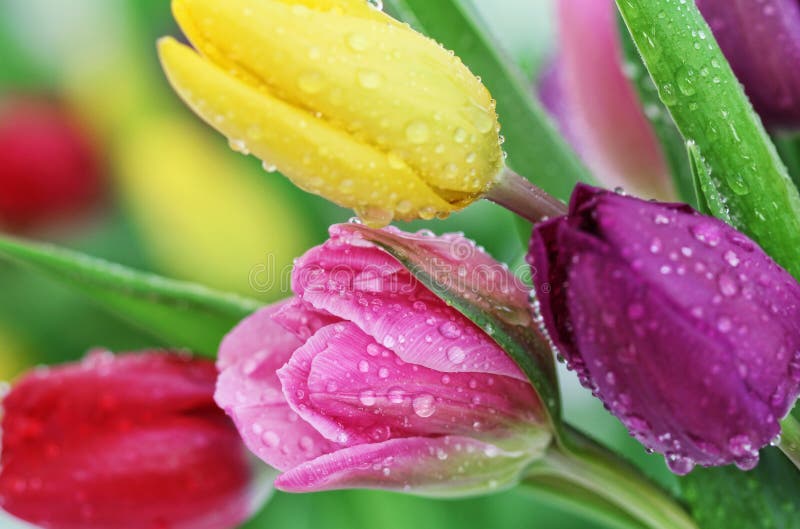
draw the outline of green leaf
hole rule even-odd
[[[722,467],[706,469],[697,469],[680,480],[684,495],[691,504],[693,514],[703,529],[800,529],[800,473],[775,449],[769,448],[762,451],[760,464],[755,470],[744,472],[732,467]]]
[[[686,156],[685,147],[686,143],[671,118],[666,108],[659,98],[658,91],[647,71],[632,39],[621,18],[619,18],[620,40],[626,65],[626,73],[637,92],[645,115],[650,122],[661,147],[681,200],[696,207],[696,198],[690,166]]]
[[[695,142],[712,171],[712,178],[734,226],[752,237],[775,259],[796,277],[800,278],[800,198],[774,146],[694,2],[680,2],[673,0],[617,0],[617,4],[633,39],[658,90],[660,98],[667,106],[684,139]]]
[[[557,434],[561,432],[561,406],[553,352],[548,342],[531,320],[526,293],[521,299],[514,290],[518,285],[509,285],[510,289],[502,290],[485,284],[488,273],[495,273],[484,263],[478,264],[476,268],[462,277],[451,264],[454,258],[469,267],[472,256],[461,258],[460,252],[471,253],[472,249],[465,238],[463,248],[460,242],[445,244],[447,254],[442,254],[442,239],[432,238],[427,243],[400,233],[383,230],[375,230],[357,225],[350,225],[351,230],[359,232],[366,240],[373,242],[400,262],[421,283],[487,333],[512,359],[529,379],[545,405],[554,430]],[[514,276],[508,271],[509,278]]]
[[[259,302],[211,290],[204,287],[144,273],[75,252],[47,245],[0,238],[0,258],[5,258],[31,267],[45,275],[72,286],[120,316],[125,318],[166,341],[170,346],[187,348],[195,352],[213,356],[222,337],[239,321],[260,307]]]
[[[796,186],[800,188],[800,133],[781,133],[773,135],[773,140],[783,161],[786,164],[790,174]]]
[[[538,101],[533,97],[533,88],[524,78],[516,66],[503,55],[478,16],[457,0],[387,0],[385,4],[389,11],[416,29],[440,42],[447,48],[454,51],[473,72],[480,77],[497,101],[497,109],[506,141],[504,147],[507,152],[509,166],[558,198],[567,199],[578,181],[591,181],[592,177],[579,159],[558,133]]]
[[[702,213],[715,216],[731,225],[733,221],[729,216],[724,202],[715,181],[712,177],[710,168],[702,156],[699,149],[695,143],[691,141],[687,143],[687,150],[697,199],[698,209]]]

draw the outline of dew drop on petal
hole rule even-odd
[[[447,352],[447,356],[450,361],[455,364],[460,364],[464,362],[466,355],[465,351],[461,347],[457,346],[451,346]]]
[[[429,394],[422,394],[414,398],[412,404],[415,414],[423,418],[431,417],[435,412],[435,400],[433,396]]]
[[[461,336],[462,332],[459,326],[455,323],[451,321],[448,321],[439,326],[439,331],[442,336],[449,339],[455,339]]]
[[[375,405],[377,400],[374,392],[370,390],[366,390],[361,392],[359,396],[359,400],[363,406],[371,406]]]

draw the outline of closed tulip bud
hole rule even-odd
[[[173,14],[196,50],[168,38],[159,43],[161,62],[175,90],[205,121],[228,137],[234,149],[255,154],[268,170],[278,169],[298,186],[358,212],[368,222],[384,225],[394,218],[406,220],[444,216],[471,203],[495,182],[503,165],[494,102],[485,87],[451,52],[360,0],[232,0],[224,2],[209,0],[173,0]]]
[[[0,461],[0,507],[7,512],[36,526],[54,529],[226,529],[236,527],[257,507],[252,466],[234,426],[213,401],[216,371],[212,362],[156,352],[115,356],[105,352],[92,354],[80,363],[33,371],[16,383],[3,401],[2,454]]]
[[[780,433],[779,420],[788,413],[798,394],[800,379],[800,285],[748,238],[719,220],[701,215],[687,206],[648,202],[581,185],[574,192],[568,214],[540,224],[533,231],[529,261],[536,270],[535,280],[544,326],[572,369],[646,447],[664,454],[672,471],[686,474],[696,463],[707,466],[735,463],[742,468],[752,468],[758,460],[758,451]]]
[[[381,488],[434,496],[457,496],[505,488],[516,483],[527,466],[542,456],[552,437],[542,402],[519,368],[488,335],[414,279],[400,263],[346,225],[331,227],[331,240],[300,257],[292,276],[296,298],[262,310],[241,323],[222,343],[218,367],[222,370],[215,399],[233,418],[248,447],[262,459],[283,472],[274,483],[280,489],[297,492],[356,487]],[[509,272],[460,236],[435,237],[397,232],[392,235],[404,237],[422,252],[436,244],[445,251],[430,256],[441,261],[443,268],[457,262],[466,275],[481,274],[494,287],[505,286],[522,313],[527,311],[527,291]]]
[[[757,111],[768,126],[797,129],[800,125],[800,3],[796,0],[772,0],[765,2],[758,0],[697,0],[697,5],[709,24],[722,50]]]
[[[59,104],[42,98],[8,95],[0,99],[0,230],[27,231],[52,227],[60,222],[73,220],[84,215],[97,203],[103,188],[101,163],[93,141],[72,114]]]

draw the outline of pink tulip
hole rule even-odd
[[[218,366],[221,371],[215,399],[233,418],[248,447],[264,461],[282,471],[275,484],[280,489],[295,492],[357,487],[391,489],[436,496],[469,494],[514,484],[522,470],[548,446],[551,437],[542,403],[523,373],[488,335],[414,279],[395,258],[361,237],[354,225],[337,225],[330,228],[331,239],[298,259],[292,276],[295,298],[266,308],[242,322],[222,343]],[[485,288],[505,288],[518,306],[525,307],[528,292],[509,272],[461,236],[434,237],[408,234],[390,228],[392,235],[413,242],[419,251],[429,251],[432,241],[446,251],[429,255],[458,275],[486,274]]]
[[[57,529],[226,529],[236,527],[257,507],[251,461],[234,427],[212,400],[216,371],[212,362],[171,354],[153,352],[115,356],[107,352],[91,354],[84,362],[33,371],[16,383],[3,401],[2,436],[2,456],[0,460],[0,508],[36,526]]]
[[[559,39],[557,60],[542,82],[541,96],[545,105],[554,116],[563,132],[598,179],[607,187],[621,186],[631,193],[648,198],[671,200],[676,196],[669,171],[651,127],[641,108],[638,96],[623,72],[624,61],[619,40],[613,0],[558,0],[557,5]]]

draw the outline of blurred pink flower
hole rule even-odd
[[[615,6],[613,0],[557,0],[558,35],[558,54],[554,63],[545,74],[540,86],[540,96],[567,138],[599,180],[607,187],[621,186],[628,192],[647,198],[673,200],[676,196],[669,171],[651,127],[641,108],[638,96],[624,73],[624,61],[618,35]]]
[[[522,470],[546,449],[551,437],[542,403],[525,376],[493,339],[417,281],[397,260],[359,235],[352,225],[332,226],[330,240],[299,258],[292,276],[295,298],[264,309],[242,322],[221,344],[218,366],[221,371],[215,399],[233,418],[248,447],[266,462],[284,472],[275,482],[278,489],[299,492],[356,487],[384,488],[437,496],[467,494],[515,484]],[[475,246],[457,234],[438,238],[391,229],[391,235],[411,240],[443,242],[452,255],[430,255],[458,268],[459,274],[494,273],[495,281],[485,287],[520,287],[511,295],[525,308],[528,293],[509,272],[483,252],[462,256],[461,249]]]

